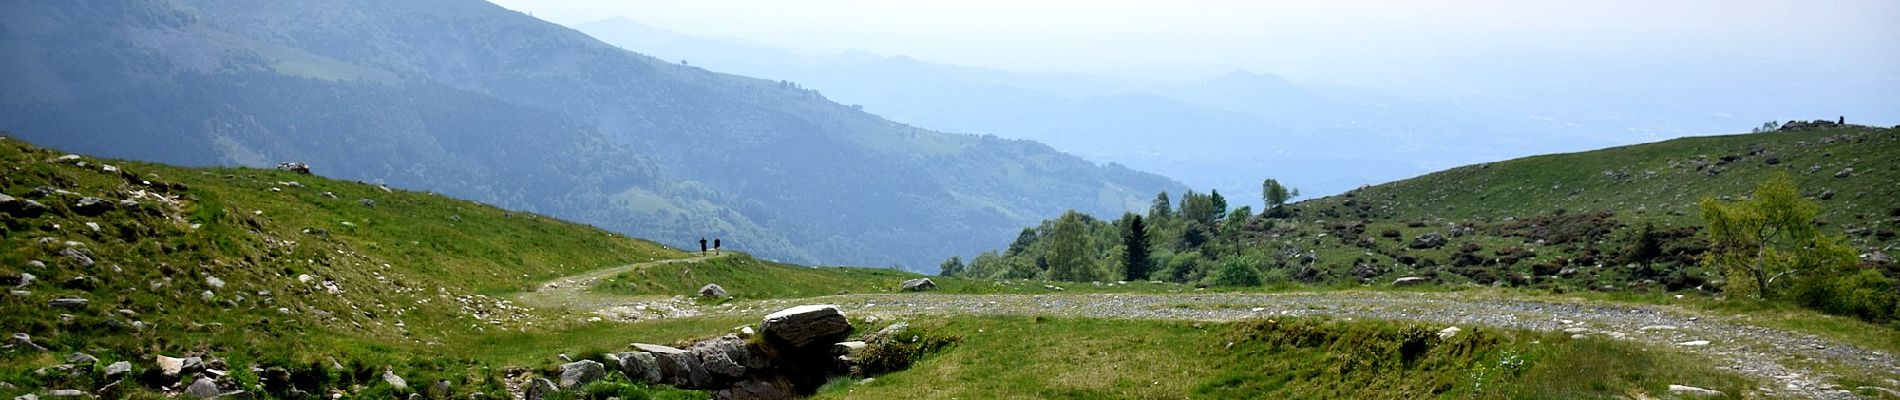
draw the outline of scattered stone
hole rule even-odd
[[[1707,346],[1712,342],[1705,340],[1694,340],[1692,341],[1678,342],[1677,345],[1694,347],[1699,346]]]
[[[75,389],[58,389],[48,391],[49,397],[65,398],[66,397],[88,397],[87,393],[83,391]]]
[[[405,380],[393,372],[393,368],[386,368],[385,372],[382,376],[382,380],[398,390],[405,390],[408,388]]]
[[[21,332],[22,333],[14,333],[10,338],[7,344],[14,347],[24,348],[29,350],[40,351],[48,351],[48,349],[33,342],[29,334]]]
[[[593,382],[605,377],[605,369],[602,363],[591,360],[582,360],[561,365],[559,387],[563,389],[573,389]]]
[[[374,200],[366,198],[360,198],[358,201],[361,205],[372,208],[376,206],[376,202]]]
[[[727,291],[719,285],[715,283],[709,283],[698,290],[698,294],[703,297],[716,298],[721,298],[728,297]]]
[[[921,291],[927,291],[936,289],[936,286],[934,282],[928,278],[919,278],[915,279],[907,280],[901,284],[901,288],[906,291],[916,292]]]
[[[1446,244],[1447,240],[1442,234],[1435,232],[1431,232],[1422,235],[1414,239],[1409,246],[1415,249],[1422,249],[1437,248]]]
[[[10,274],[4,275],[0,275],[0,286],[9,286],[17,288],[29,285],[35,278],[32,274],[23,272],[17,275]],[[43,265],[36,267],[43,268]]]
[[[524,391],[524,396],[526,400],[542,400],[560,391],[553,381],[543,378],[534,378],[528,382]]]
[[[60,255],[71,260],[81,268],[88,268],[93,267],[96,263],[86,252],[76,248],[68,247],[59,252]]]
[[[220,289],[225,286],[225,282],[221,279],[214,276],[206,275],[205,282],[210,286],[214,288]]]
[[[894,338],[910,329],[908,323],[904,322],[898,322],[881,329],[870,336],[866,341],[871,341]]]
[[[1854,173],[1854,169],[1850,167],[1841,170],[1834,175],[1835,178],[1846,178],[1851,177]]]
[[[117,380],[122,378],[131,372],[131,363],[127,361],[119,361],[109,364],[105,369],[105,376],[107,380]]]
[[[1428,282],[1427,279],[1420,277],[1402,277],[1394,280],[1392,284],[1393,286],[1402,287],[1420,285]]]
[[[761,325],[761,330],[765,338],[788,345],[792,349],[806,349],[815,344],[824,344],[835,343],[852,328],[849,322],[836,305],[801,305],[769,314],[764,319]]]
[[[81,352],[74,352],[67,359],[68,363],[80,366],[88,366],[96,364],[99,360],[95,357]]]
[[[55,308],[74,309],[84,309],[89,303],[88,299],[72,297],[66,297],[64,298],[57,298],[49,301],[48,305]]]
[[[852,354],[866,347],[868,343],[861,341],[847,341],[834,344],[832,351],[833,354],[845,355]]]
[[[212,399],[217,398],[221,394],[215,380],[210,377],[201,377],[188,386],[185,392],[186,394],[199,399]]]
[[[184,373],[185,358],[177,358],[160,355],[155,360],[156,365],[164,376],[171,377],[179,376]]]
[[[73,211],[85,216],[96,216],[104,213],[108,211],[114,206],[114,202],[109,202],[99,198],[91,197],[84,197],[74,204]]]
[[[1725,396],[1725,393],[1715,390],[1691,386],[1673,384],[1668,386],[1668,390],[1672,393],[1681,395],[1704,396]]]
[[[1675,330],[1679,328],[1671,325],[1650,325],[1639,328],[1639,331],[1666,330]]]
[[[278,170],[289,171],[301,174],[312,174],[307,164],[300,162],[286,162],[284,163],[279,163],[276,167]]]
[[[1460,327],[1452,326],[1438,331],[1438,337],[1442,340],[1446,340],[1450,339],[1454,337],[1461,332]]]

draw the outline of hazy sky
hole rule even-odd
[[[1100,0],[997,0],[909,1],[867,0],[701,0],[630,1],[608,0],[492,0],[500,5],[568,26],[618,16],[680,33],[741,39],[809,53],[857,49],[946,63],[1024,71],[1053,70],[1182,81],[1236,69],[1275,73],[1301,80],[1346,83],[1402,82],[1441,72],[1468,68],[1488,58],[1528,54],[1581,57],[1665,57],[1674,54],[1791,58],[1827,54],[1830,67],[1885,78],[1882,86],[1900,82],[1900,0],[1803,1],[1724,0],[1720,1],[1536,1],[1514,0],[1407,1],[1344,0],[1299,2],[1244,0],[1136,1]]]

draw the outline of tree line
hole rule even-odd
[[[1262,200],[1268,209],[1256,214],[1251,205],[1231,209],[1226,198],[1215,189],[1204,193],[1188,190],[1176,200],[1166,192],[1158,193],[1146,213],[1128,212],[1110,221],[1073,211],[1033,227],[1024,228],[1005,250],[985,252],[967,261],[954,256],[940,264],[941,275],[988,279],[1039,279],[1082,282],[1099,281],[1137,281],[1148,280],[1219,285],[1257,285],[1262,281],[1263,249],[1243,247],[1241,237],[1247,232],[1260,232],[1276,218],[1284,218],[1284,204],[1299,195],[1298,190],[1284,186],[1275,179],[1263,180]]]

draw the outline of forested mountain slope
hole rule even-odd
[[[24,138],[73,151],[189,165],[264,165],[284,161],[304,161],[328,175],[427,190],[556,215],[678,245],[713,236],[763,256],[807,262],[924,266],[945,254],[969,253],[1021,226],[1071,207],[1113,213],[1140,205],[1149,193],[1179,188],[1168,179],[1115,166],[1099,166],[1036,143],[936,132],[887,120],[831,101],[798,85],[723,74],[623,51],[567,29],[474,0],[265,2],[195,1],[24,2],[0,6],[0,53],[15,61],[0,65],[0,125]]]

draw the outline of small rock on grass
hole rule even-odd
[[[1681,395],[1698,396],[1725,396],[1725,393],[1715,390],[1691,386],[1673,384],[1668,386],[1668,390],[1672,393]]]

